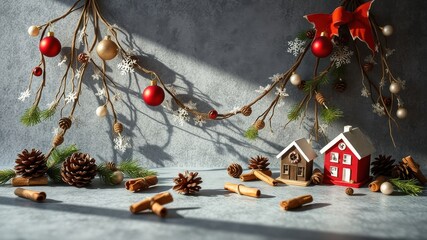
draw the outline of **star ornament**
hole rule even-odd
[[[316,37],[320,36],[322,32],[326,32],[328,37],[331,38],[339,35],[338,30],[341,25],[347,25],[353,40],[358,39],[366,44],[369,49],[374,53],[376,51],[374,39],[371,25],[369,19],[369,11],[371,6],[374,1],[369,1],[359,6],[354,12],[348,12],[345,8],[341,6],[337,8],[330,14],[312,14],[304,16],[313,25],[316,30]]]

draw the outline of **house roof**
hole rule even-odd
[[[294,141],[290,144],[281,152],[276,156],[276,158],[280,158],[285,154],[294,146],[296,147],[304,159],[308,162],[312,160],[317,157],[317,155],[314,151],[311,145],[312,144],[309,144],[305,138],[301,138],[301,139]]]
[[[375,149],[372,143],[368,137],[362,133],[362,131],[358,128],[352,128],[348,131],[346,131],[340,134],[331,141],[324,147],[320,150],[321,155],[322,154],[324,153],[337,143],[338,141],[343,140],[350,149],[356,156],[359,160],[375,152]]]

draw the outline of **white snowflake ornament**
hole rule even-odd
[[[332,54],[330,58],[330,60],[334,62],[336,67],[338,68],[343,65],[348,64],[351,62],[351,56],[353,55],[353,51],[349,50],[348,46],[339,46],[335,48],[334,47],[334,51]]]
[[[276,92],[275,94],[280,96],[282,98],[289,96],[290,95],[286,93],[286,88],[283,88],[283,91],[281,88],[277,87],[276,88]]]
[[[370,95],[370,94],[369,90],[365,87],[361,90],[361,96],[368,98]]]
[[[263,87],[264,86],[259,86],[259,89],[255,90],[255,92],[259,93],[263,93],[269,90],[271,86],[269,83],[267,86]]]
[[[19,100],[23,102],[32,95],[31,94],[31,93],[29,89],[27,89],[23,92],[21,92],[19,98],[18,96],[18,100]]]
[[[281,77],[282,79],[283,75],[284,74],[277,73],[272,76],[268,78],[273,82],[276,82],[280,80]]]
[[[115,143],[114,149],[115,149],[123,153],[124,151],[125,153],[126,149],[131,148],[131,145],[129,141],[130,140],[129,138],[124,136],[120,134],[119,135],[119,136],[114,139],[114,143]]]
[[[103,88],[101,89],[97,87],[97,93],[95,93],[95,96],[99,97],[102,101],[106,95],[106,90]]]
[[[121,75],[126,75],[128,73],[133,73],[134,71],[134,67],[133,67],[136,62],[136,59],[132,59],[132,58],[128,56],[129,57],[125,57],[117,66],[118,69],[121,70]]]
[[[74,103],[77,98],[77,93],[75,92],[72,92],[68,93],[64,100],[65,100],[65,104],[72,103]]]
[[[201,127],[206,123],[206,122],[203,118],[202,116],[198,116],[193,119],[195,123],[195,125],[197,125]]]
[[[288,53],[292,53],[294,56],[298,56],[300,53],[304,52],[304,47],[306,43],[307,42],[299,39],[300,38],[295,38],[294,41],[288,41],[288,47],[287,51]]]
[[[188,122],[190,118],[189,119],[189,115],[187,111],[188,110],[182,109],[184,108],[179,108],[178,110],[174,112],[174,116],[173,118],[174,122],[176,122],[181,126],[183,126],[185,122]]]
[[[383,106],[382,107],[380,103],[375,103],[377,104],[372,104],[372,111],[378,115],[379,116],[384,116],[385,114],[385,110]]]

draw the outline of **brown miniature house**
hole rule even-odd
[[[301,138],[300,140],[294,141],[275,157],[281,159],[280,168],[280,175],[277,180],[285,183],[290,185],[307,186],[310,184],[313,167],[313,161],[317,156],[317,155],[312,148],[305,138]]]

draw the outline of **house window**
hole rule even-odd
[[[338,163],[339,155],[338,153],[332,152],[331,151],[331,154],[330,157],[331,155],[330,162]]]
[[[283,174],[289,174],[289,165],[286,165],[286,163],[283,167]]]
[[[351,162],[352,156],[348,154],[344,154],[343,157],[343,164],[350,165],[351,165]]]
[[[331,166],[330,169],[331,176],[336,177],[338,177],[338,167]]]
[[[297,175],[301,177],[305,176],[304,175],[304,167],[298,167],[298,170]]]

